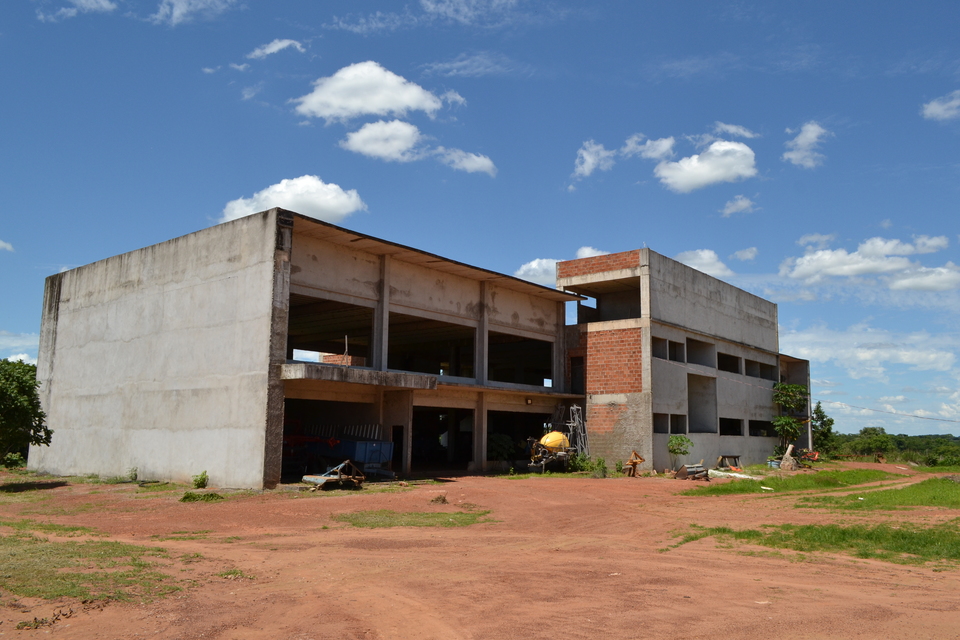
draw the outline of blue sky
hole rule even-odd
[[[483,267],[547,282],[555,260],[646,246],[779,303],[782,352],[812,360],[813,392],[846,433],[877,425],[895,433],[960,433],[960,12],[954,2],[651,3],[512,0],[414,0],[402,3],[205,0],[10,0],[0,5],[0,150],[0,287],[0,356],[36,357],[44,277],[275,205]]]

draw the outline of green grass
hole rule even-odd
[[[238,579],[254,579],[254,576],[246,574],[240,569],[235,568],[228,570],[216,574],[220,577],[233,580]]]
[[[180,589],[170,584],[170,578],[157,570],[144,558],[165,556],[165,550],[107,541],[74,541],[56,542],[21,533],[9,536],[0,536],[0,589],[22,597],[100,599],[106,598],[122,600],[146,599]]]
[[[147,493],[172,492],[185,489],[184,485],[174,483],[162,482],[157,483],[139,484],[137,491],[139,493]]]
[[[206,539],[208,534],[212,532],[212,530],[201,530],[197,531],[175,531],[168,534],[155,534],[150,537],[158,541],[168,541],[173,540],[177,541]]]
[[[221,501],[225,499],[223,496],[217,493],[197,493],[188,491],[178,500],[181,502],[212,502]]]
[[[759,480],[738,479],[728,483],[703,485],[683,492],[681,495],[696,496],[761,493],[777,493],[781,492],[839,488],[894,478],[900,476],[877,470],[854,469],[839,471],[821,471],[816,473],[791,476],[773,476]],[[773,492],[762,489],[763,486],[773,488]]]
[[[846,526],[834,525],[767,525],[761,530],[736,530],[726,527],[707,528],[697,527],[670,548],[674,548],[693,541],[714,536],[773,548],[809,552],[817,551],[843,553],[866,559],[877,559],[902,564],[923,564],[927,562],[936,562],[954,564],[960,562],[960,530],[956,521],[927,528],[906,524],[898,526],[883,524],[873,526],[859,525]]]
[[[824,507],[851,510],[893,510],[903,508],[922,506],[960,509],[960,483],[941,478],[931,478],[924,481],[901,488],[865,492],[841,496],[818,496],[801,498],[796,507]]]
[[[448,513],[414,512],[398,512],[386,510],[364,511],[341,514],[334,516],[334,520],[348,523],[355,527],[372,528],[407,527],[461,527],[491,521],[485,517],[490,511],[453,512]]]
[[[84,535],[102,535],[94,530],[87,527],[36,522],[28,519],[16,520],[6,520],[0,519],[0,527],[8,527],[20,532],[27,531],[36,531],[55,535],[63,537],[72,537]]]

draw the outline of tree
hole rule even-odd
[[[684,435],[671,435],[668,440],[667,450],[671,457],[671,464],[675,469],[677,465],[677,458],[681,456],[685,456],[689,454],[689,449],[693,447],[693,443],[689,438]]]
[[[804,415],[808,400],[808,389],[803,385],[776,383],[773,388],[773,400],[781,409],[781,415],[773,420],[773,425],[780,439],[780,443],[776,451],[785,451],[788,444],[798,439],[802,433],[804,421],[798,418],[796,414]]]
[[[860,432],[857,438],[849,443],[848,446],[853,453],[861,455],[871,455],[879,453],[885,453],[894,448],[895,444],[893,438],[881,427],[864,427]]]
[[[812,448],[817,451],[828,453],[836,448],[835,438],[832,428],[835,419],[830,418],[823,410],[820,402],[818,401],[813,410],[811,418],[812,435],[813,439]]]
[[[30,445],[49,445],[52,433],[45,424],[45,415],[40,405],[35,365],[4,359],[0,361],[0,460],[8,454],[20,452]]]

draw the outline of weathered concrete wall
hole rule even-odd
[[[684,327],[692,331],[756,347],[776,354],[778,350],[777,308],[775,304],[659,254],[648,249],[642,249],[642,259],[648,266],[650,294],[649,315],[652,319]]]
[[[380,282],[380,257],[305,235],[297,235],[293,243],[291,254],[291,272],[290,281],[292,287],[308,287],[315,296],[323,298],[327,294],[343,294],[370,302],[374,302],[379,298]]]
[[[720,455],[740,455],[740,463],[744,465],[765,463],[768,456],[772,454],[779,439],[773,437],[721,436],[714,434],[688,434],[688,438],[694,443],[687,456],[678,456],[677,465],[699,463],[702,458],[704,466],[710,468],[714,467]],[[653,468],[660,471],[671,467],[671,460],[667,447],[669,434],[654,434],[653,461]]]
[[[265,212],[69,271],[48,280],[43,323],[44,339],[40,354],[42,399],[54,435],[51,446],[31,449],[30,468],[58,474],[124,475],[136,466],[140,477],[184,481],[206,469],[214,486],[261,487],[263,478],[276,225],[276,212]]]

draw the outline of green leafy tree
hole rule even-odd
[[[895,443],[893,437],[886,433],[884,428],[880,427],[864,427],[859,433],[856,439],[847,444],[849,448],[853,453],[860,455],[872,455],[878,453],[885,453],[895,448]]]
[[[773,425],[780,439],[778,450],[786,450],[787,445],[799,438],[803,431],[804,421],[797,417],[797,414],[804,415],[809,397],[807,386],[794,384],[778,383],[773,386],[773,400],[781,409],[781,415],[773,420]]]
[[[677,458],[681,456],[689,455],[689,449],[693,447],[693,443],[689,438],[684,435],[671,435],[668,440],[667,448],[671,458],[671,466],[676,469],[677,463]]]
[[[813,409],[811,419],[812,434],[813,440],[812,448],[817,451],[828,453],[836,449],[835,436],[832,428],[834,424],[834,419],[829,417],[822,408],[821,403],[818,401]]]
[[[20,452],[30,445],[49,445],[52,433],[45,424],[45,415],[40,405],[35,365],[4,359],[0,361],[0,458],[4,458],[7,454]]]

